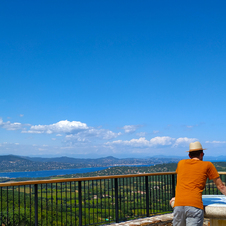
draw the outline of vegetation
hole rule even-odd
[[[118,200],[119,219],[122,221],[138,217],[146,217],[146,198],[149,193],[149,215],[155,215],[159,213],[171,212],[172,210],[168,202],[173,195],[172,188],[172,180],[171,176],[150,176],[148,179],[148,194],[146,188],[145,177],[135,177],[122,179],[118,179],[118,199],[116,200],[115,180],[111,179],[90,181],[81,182],[81,191],[78,182],[73,182],[38,185],[38,219],[39,225],[79,225],[79,194],[81,194],[82,216],[82,224],[84,225],[95,224],[93,225],[104,224],[114,222],[116,217],[115,206]],[[0,189],[0,223],[3,225],[35,225],[35,189],[33,185],[29,186],[4,187]],[[169,164],[160,164],[148,167],[113,167],[102,171],[89,173],[78,175],[67,175],[64,177],[84,177],[108,175],[131,174],[158,172],[164,172],[175,171],[177,163],[171,163]],[[217,194],[217,189],[211,181],[207,181],[207,185],[204,194]],[[226,163],[214,163],[219,170],[225,170]]]

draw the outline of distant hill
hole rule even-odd
[[[63,169],[80,168],[97,167],[120,166],[146,165],[151,165],[171,163],[177,163],[182,157],[175,158],[177,157],[172,158],[172,157],[161,156],[149,157],[144,159],[140,158],[127,158],[121,159],[110,156],[101,158],[93,159],[89,159],[73,158],[64,156],[55,158],[50,158],[32,157],[24,156],[6,155],[4,156],[0,156],[0,172],[18,172],[29,171],[52,170]],[[213,162],[217,162],[217,157],[213,158]],[[223,161],[224,157],[219,157],[219,161]],[[206,157],[205,160],[209,160]]]
[[[145,159],[131,158],[120,159],[110,156],[102,158],[94,159],[89,159],[71,158],[66,156],[55,158],[47,158],[33,157],[23,156],[8,155],[4,156],[0,156],[0,172],[32,171],[47,170],[66,169],[75,168],[98,167],[116,166],[129,165],[150,165],[166,163],[174,163],[179,161],[179,159],[169,158],[149,158]]]

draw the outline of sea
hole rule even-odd
[[[37,178],[42,177],[59,176],[73,174],[82,173],[86,173],[98,171],[106,169],[114,166],[109,166],[107,167],[102,167],[84,168],[69,169],[51,170],[36,171],[18,172],[8,172],[0,173],[0,178]],[[137,166],[141,167],[148,166],[152,166],[150,165],[119,165],[122,166]]]

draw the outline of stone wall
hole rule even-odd
[[[171,213],[172,214],[167,214],[150,217],[133,220],[128,221],[124,222],[111,224],[111,226],[172,226],[173,224],[172,225],[173,214]],[[209,219],[206,219],[205,217],[203,226],[210,226],[210,224]]]

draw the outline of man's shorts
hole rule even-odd
[[[173,220],[173,226],[203,226],[204,215],[204,211],[201,209],[195,207],[187,206],[175,206],[173,212],[174,217]]]

